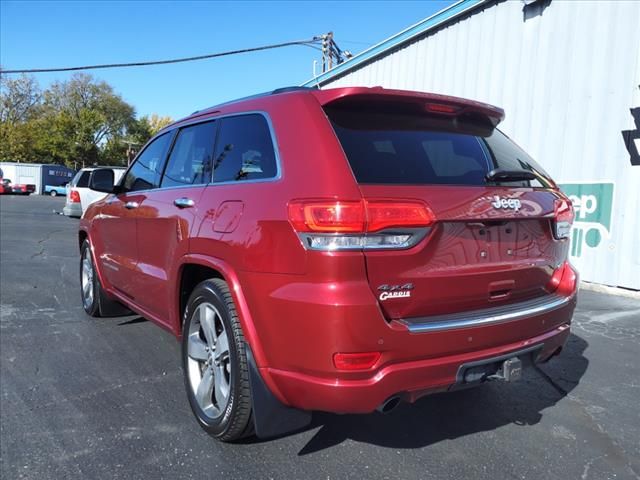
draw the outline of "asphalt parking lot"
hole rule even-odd
[[[640,300],[582,290],[570,340],[560,357],[527,373],[521,382],[513,384],[492,383],[480,388],[424,398],[414,405],[404,405],[388,415],[344,416],[316,413],[310,429],[277,440],[222,444],[205,435],[192,417],[183,388],[178,344],[171,335],[141,318],[90,319],[81,308],[78,281],[77,221],[53,213],[63,208],[64,198],[0,197],[0,477],[4,479],[130,478],[272,478],[509,479],[640,479]]]

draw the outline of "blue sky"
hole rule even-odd
[[[0,63],[4,69],[39,68],[163,59],[197,55],[308,38],[333,30],[339,47],[357,53],[453,3],[448,1],[415,1],[269,2],[143,1],[137,2],[59,1],[0,1]],[[321,58],[320,52],[303,45],[274,50],[173,65],[91,71],[93,75],[110,83],[121,96],[135,107],[139,115],[154,113],[179,118],[196,110],[235,98],[289,85],[296,85],[312,77],[312,60]],[[54,73],[35,76],[44,88],[53,80],[69,78],[71,74]]]

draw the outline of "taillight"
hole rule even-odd
[[[334,366],[340,370],[367,370],[372,368],[377,363],[381,356],[380,352],[368,352],[364,353],[335,353],[333,357]]]
[[[367,219],[367,232],[373,232],[392,227],[422,227],[431,226],[435,219],[433,213],[423,204],[419,202],[395,202],[380,200],[373,200],[369,201],[365,201],[365,207]]]
[[[555,199],[554,206],[554,235],[556,239],[564,239],[569,238],[572,225],[574,218],[574,211],[570,200],[565,198]]]
[[[73,203],[80,203],[80,196],[78,191],[76,190],[71,190],[69,196],[70,202]]]
[[[343,250],[408,248],[414,245],[424,237],[435,220],[433,213],[424,203],[415,201],[397,201],[377,199],[358,201],[315,200],[301,200],[291,202],[288,207],[290,221],[307,248],[318,250]]]
[[[345,202],[341,201],[313,202],[301,202],[291,202],[289,205],[289,218],[294,228],[299,232],[327,232],[331,233],[352,232],[360,232],[364,231],[365,225],[365,217],[364,206],[362,202]]]
[[[576,289],[578,281],[578,275],[569,262],[566,261],[558,267],[553,273],[551,278],[547,286],[547,291],[554,292],[565,295],[572,295]]]

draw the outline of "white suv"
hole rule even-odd
[[[62,211],[66,216],[75,217],[81,217],[90,204],[91,204],[107,195],[88,188],[90,183],[92,172],[99,168],[111,168],[114,172],[114,183],[118,182],[126,170],[126,167],[92,167],[80,169],[67,186],[66,204]]]

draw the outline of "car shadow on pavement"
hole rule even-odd
[[[135,324],[148,322],[148,320],[143,317],[139,316],[134,316],[133,318],[129,318],[119,323],[118,322],[118,326],[125,326]]]
[[[582,355],[588,346],[587,342],[576,334],[571,334],[561,354],[549,362],[528,370],[520,381],[515,383],[493,382],[472,389],[426,396],[412,405],[401,405],[389,414],[351,415],[340,415],[324,413],[314,413],[312,424],[307,428],[320,428],[307,444],[298,452],[300,456],[313,453],[338,445],[348,439],[390,448],[407,449],[418,448],[479,432],[490,431],[505,425],[514,424],[525,426],[537,424],[541,420],[543,410],[553,406],[577,386],[587,369],[589,361]]]

